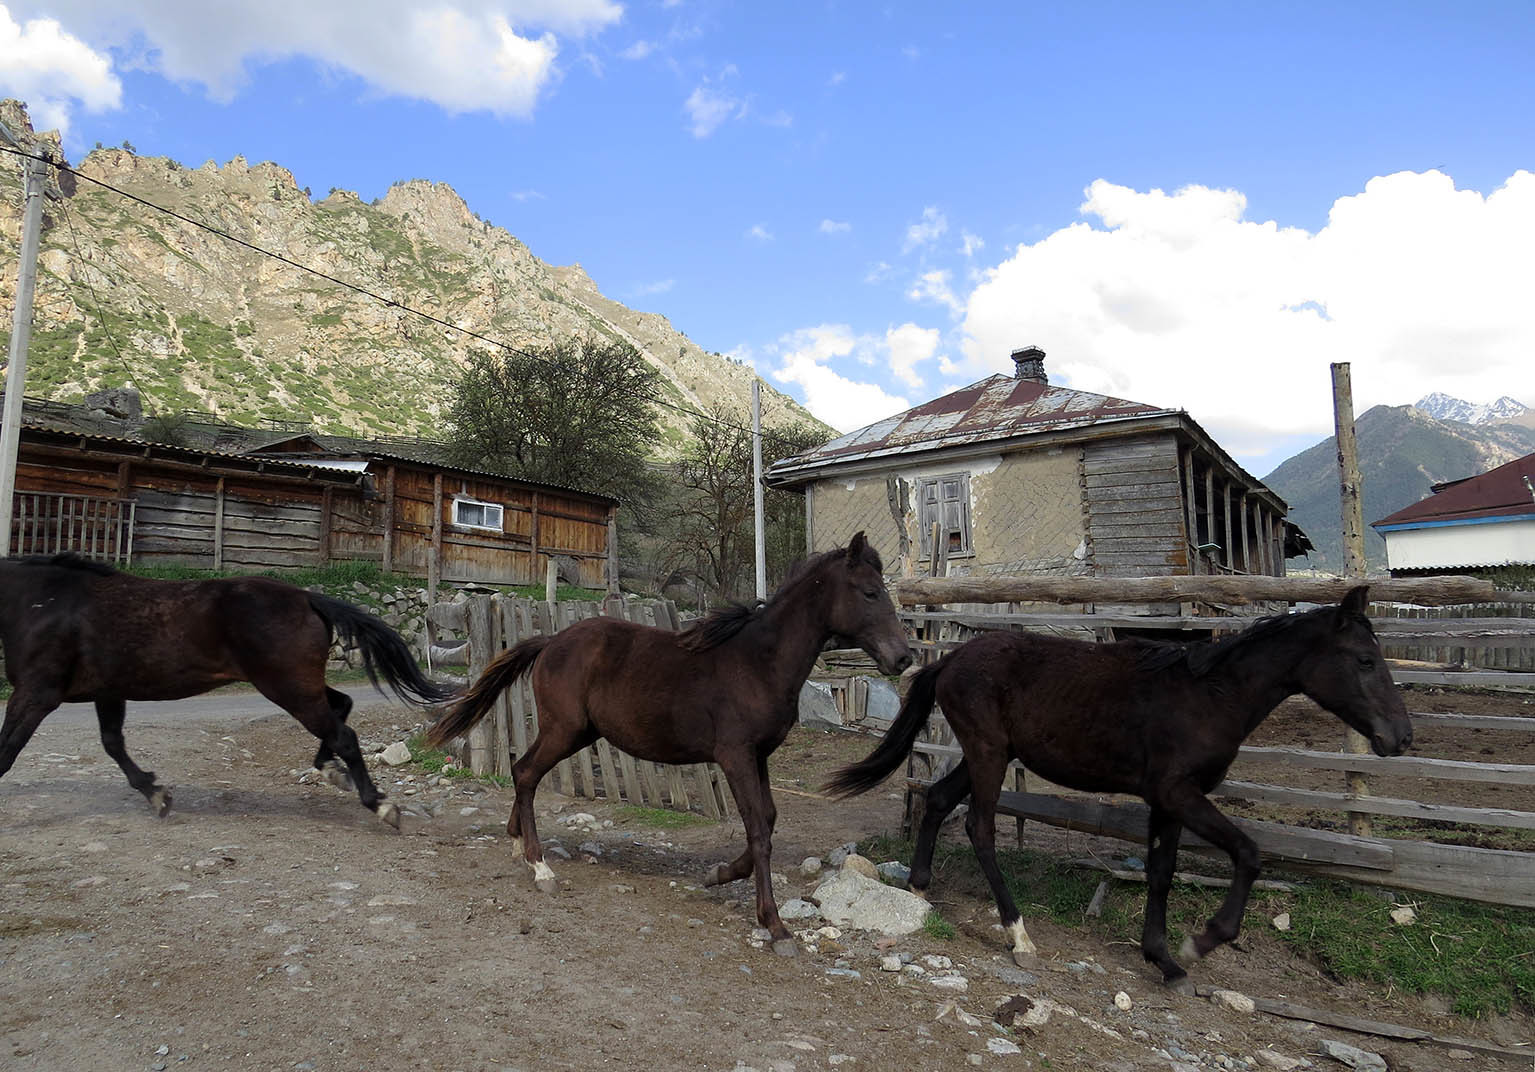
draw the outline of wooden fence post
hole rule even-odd
[[[1350,364],[1341,362],[1331,364],[1338,464],[1340,472],[1340,493],[1346,577],[1363,578],[1366,572],[1359,469],[1352,403]],[[1372,836],[1372,822],[1366,813],[1348,812],[1349,832],[1356,836]],[[1346,731],[1345,750],[1352,754],[1368,754],[1370,750],[1368,738],[1351,728]],[[1368,780],[1361,772],[1347,772],[1346,777],[1348,793],[1358,796],[1369,796]]]

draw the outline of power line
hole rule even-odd
[[[541,359],[516,346],[403,304],[369,289],[346,281],[240,238],[222,229],[153,202],[82,172],[68,165],[43,156],[0,145],[0,152],[41,161],[52,167],[84,180],[152,210],[217,236],[225,240],[371,299],[506,351],[537,361]],[[752,429],[720,419],[691,408],[668,402],[658,397],[652,397],[648,400],[654,404],[715,425],[751,435]],[[763,439],[772,439],[776,444],[791,448],[796,446],[782,437],[764,430]]]
[[[76,254],[82,265],[81,277],[89,292],[98,320],[125,375],[131,381],[142,386],[144,381],[131,367],[115,338],[100,302],[99,297],[89,276],[89,265],[83,253],[67,202],[61,200],[60,205]]]

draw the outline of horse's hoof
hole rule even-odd
[[[326,780],[335,787],[346,792],[351,792],[354,788],[354,784],[347,770],[339,764],[329,764],[321,771]]]
[[[1163,981],[1166,988],[1171,991],[1188,996],[1195,996],[1194,984],[1187,974],[1180,971],[1178,974],[1165,977]]]
[[[704,879],[704,887],[712,887],[720,885],[725,881],[725,873],[726,865],[723,863],[717,863],[709,870]]]
[[[793,957],[797,956],[799,951],[797,942],[792,937],[772,940],[772,948],[775,954],[786,957]]]
[[[545,861],[539,860],[534,865],[534,873],[535,885],[538,890],[547,895],[555,895],[558,891],[558,881],[552,870]]]
[[[164,818],[172,808],[172,793],[170,787],[157,786],[148,796],[149,805],[158,818]]]
[[[379,819],[386,824],[398,831],[401,827],[401,814],[399,809],[393,802],[386,802],[378,805],[376,812]]]
[[[1039,967],[1039,958],[1036,951],[1028,951],[1014,950],[1012,953],[1012,958],[1017,966],[1024,969],[1033,969]]]

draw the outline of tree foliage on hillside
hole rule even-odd
[[[752,441],[749,415],[725,404],[716,404],[693,421],[691,439],[670,479],[667,508],[658,512],[662,519],[657,573],[663,577],[688,577],[700,582],[712,598],[742,601],[754,596],[754,501],[752,481]],[[770,588],[778,583],[794,562],[805,555],[802,495],[770,489],[765,494],[766,553]],[[824,442],[825,435],[803,425],[775,429],[764,435],[764,469],[780,458],[796,454]]]
[[[446,426],[453,463],[522,479],[595,491],[626,500],[643,499],[651,493],[653,481],[645,462],[658,433],[655,399],[660,393],[660,376],[634,347],[621,341],[568,339],[518,352],[474,355],[454,388]]]

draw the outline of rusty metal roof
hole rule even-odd
[[[772,476],[785,477],[829,464],[966,444],[991,442],[1043,432],[1080,428],[1120,420],[1174,415],[1180,412],[1114,397],[1060,387],[998,374],[850,433],[806,453],[774,463]]]
[[[1431,495],[1371,524],[1384,531],[1429,525],[1491,519],[1524,520],[1535,518],[1535,454],[1530,454],[1469,478],[1435,485]]]

